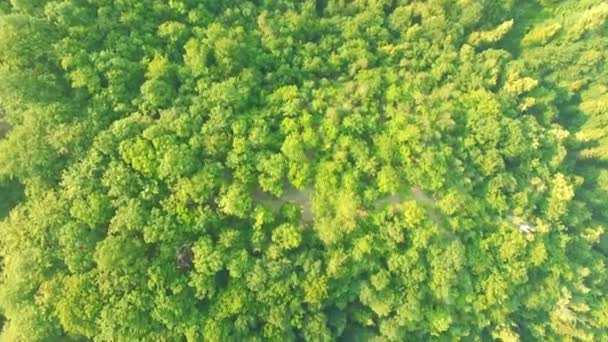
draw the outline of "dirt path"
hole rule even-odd
[[[288,187],[284,192],[283,196],[279,198],[273,196],[258,189],[254,192],[253,197],[254,201],[258,201],[269,206],[276,212],[286,203],[291,203],[300,207],[302,211],[302,220],[306,222],[312,222],[314,217],[312,212],[310,194],[310,190],[301,191],[291,187]]]
[[[389,205],[395,207],[402,203],[405,200],[410,197],[421,204],[433,206],[435,201],[427,194],[418,187],[415,186],[410,189],[409,194],[403,195],[390,195],[382,198],[377,201],[374,206],[377,209]]]
[[[426,193],[418,187],[415,186],[411,188],[411,195],[413,199],[423,204],[430,205],[434,205],[435,201]]]
[[[299,206],[302,212],[302,220],[307,223],[315,221],[311,205],[311,197],[312,191],[308,189],[301,191],[291,187],[288,187],[281,198],[277,198],[258,189],[253,193],[253,197],[254,201],[263,203],[271,207],[273,211],[278,212],[285,203],[291,203]],[[424,205],[434,206],[434,200],[427,194],[419,188],[415,186],[410,189],[409,194],[401,195],[391,195],[377,200],[374,206],[377,210],[388,205],[396,207],[406,199],[411,198]]]

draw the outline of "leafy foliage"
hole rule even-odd
[[[0,228],[2,341],[202,341],[242,341],[565,340],[604,341],[608,330],[608,168],[608,5],[602,0],[414,1],[403,0],[307,1],[0,0]]]

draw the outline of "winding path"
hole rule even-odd
[[[280,198],[275,197],[258,189],[253,194],[253,199],[258,202],[268,205],[272,210],[276,212],[286,203],[291,203],[300,207],[302,211],[302,219],[305,223],[314,221],[314,215],[312,210],[311,197],[312,190],[307,190],[301,191],[291,187],[288,187]],[[376,201],[374,208],[379,209],[388,205],[396,207],[407,198],[411,198],[424,205],[434,206],[435,202],[430,196],[418,187],[415,186],[410,189],[409,194],[403,195],[392,195],[386,196]]]

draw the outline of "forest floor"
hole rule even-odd
[[[279,198],[273,196],[260,190],[256,190],[253,195],[254,201],[263,203],[270,206],[276,213],[285,203],[292,203],[300,207],[302,211],[302,220],[306,222],[313,222],[313,214],[312,212],[310,190],[301,191],[291,187],[288,187],[282,196]]]
[[[377,209],[381,208],[387,205],[396,206],[400,205],[405,199],[409,198],[413,199],[421,204],[426,205],[434,205],[434,200],[430,196],[417,186],[414,186],[409,189],[409,193],[401,195],[392,195],[386,196],[378,200],[375,205]]]
[[[273,211],[277,212],[285,203],[291,203],[300,207],[302,211],[302,220],[305,222],[312,222],[314,219],[311,202],[311,190],[306,190],[302,191],[289,187],[280,198],[275,197],[260,190],[256,190],[253,195],[254,201],[263,203],[271,207]],[[404,194],[386,196],[376,201],[375,208],[380,209],[388,205],[396,208],[405,200],[409,198],[413,199],[423,205],[428,206],[432,206],[436,203],[428,194],[418,187],[414,186],[410,188],[408,193]]]

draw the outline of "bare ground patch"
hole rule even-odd
[[[292,187],[287,187],[283,195],[278,198],[264,192],[260,189],[256,189],[253,194],[253,200],[266,205],[270,207],[274,212],[278,212],[284,204],[289,203],[296,205],[301,209],[303,222],[309,223],[314,221],[314,215],[311,202],[312,190],[308,189],[301,191]],[[435,202],[429,195],[419,188],[414,185],[407,194],[392,195],[386,196],[376,201],[373,208],[378,209],[386,206],[390,206],[397,209],[403,201],[409,198],[413,199],[421,204],[428,206],[434,206]],[[431,215],[436,216],[434,212]]]
[[[278,212],[283,205],[287,203],[291,203],[297,206],[301,209],[302,219],[305,222],[312,222],[314,217],[312,212],[311,201],[311,191],[307,190],[301,191],[292,187],[288,187],[280,198],[275,197],[258,189],[254,192],[253,197],[254,201],[262,203],[267,205],[273,209],[273,211]]]

